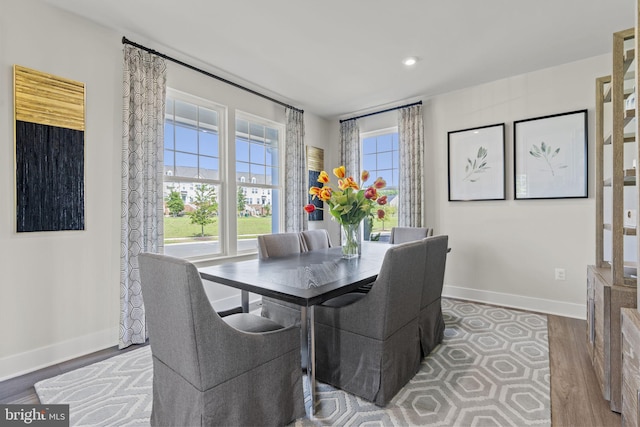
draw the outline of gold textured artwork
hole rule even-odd
[[[78,130],[85,130],[85,88],[83,83],[59,77],[17,65],[14,65],[15,96],[15,119],[26,122],[42,124]]]

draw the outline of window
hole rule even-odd
[[[280,166],[279,149],[283,132],[283,125],[237,112],[236,132],[226,136],[225,125],[227,118],[225,107],[206,100],[168,89],[165,120],[164,165],[164,202],[165,254],[192,259],[224,255],[234,255],[239,252],[256,250],[256,235],[279,232],[279,215]],[[227,159],[224,154],[236,152],[236,158]],[[228,194],[238,196],[234,203],[234,197],[224,197]],[[236,215],[237,222],[228,220]],[[247,197],[249,192],[253,197]]]
[[[207,254],[218,254],[222,252],[219,229],[220,218],[224,207],[221,198],[221,186],[223,182],[220,171],[220,137],[224,111],[220,106],[170,91],[166,103],[164,139],[164,184],[163,189],[165,204],[165,253],[180,257],[190,257]]]
[[[280,175],[281,171],[280,150],[283,127],[279,124],[243,114],[238,114],[236,120],[236,132],[235,136],[236,150],[236,181],[243,194],[251,194],[245,199],[245,203],[238,204],[238,248],[246,246],[248,239],[250,244],[255,245],[255,235],[277,233],[280,229],[279,213]]]
[[[386,181],[387,187],[378,193],[388,196],[388,202],[384,209],[386,214],[384,220],[374,220],[373,227],[373,233],[384,233],[389,232],[392,226],[396,226],[398,222],[397,209],[398,203],[399,165],[398,133],[397,128],[390,128],[377,131],[364,133],[361,134],[361,147],[362,169],[369,171],[371,177],[368,183],[372,183],[377,177],[381,177]]]

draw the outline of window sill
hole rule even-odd
[[[187,259],[191,262],[198,268],[206,267],[211,266],[218,265],[231,262],[236,262],[248,260],[257,258],[257,252],[246,252],[230,256],[206,257],[202,258],[192,259]]]

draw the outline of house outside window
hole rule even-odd
[[[397,226],[398,222],[398,214],[397,216],[398,205],[399,164],[398,131],[397,127],[362,133],[360,137],[361,143],[361,166],[362,170],[367,170],[370,174],[369,184],[378,177],[382,177],[386,181],[387,185],[385,189],[379,191],[380,194],[388,196],[388,203],[384,206],[385,214],[384,220],[373,219],[373,233],[388,234],[392,226]]]
[[[282,140],[284,132],[283,125],[246,114],[238,113],[236,119],[236,132],[235,136],[236,160],[235,166],[238,177],[236,181],[238,186],[243,189],[244,194],[251,193],[238,220],[238,240],[261,234],[279,233],[280,229],[280,210],[281,172]]]

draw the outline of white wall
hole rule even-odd
[[[122,47],[116,35],[90,23],[31,0],[11,0],[0,3],[0,201],[0,259],[1,283],[0,324],[2,329],[0,349],[0,379],[9,376],[114,345],[118,339],[120,182]],[[16,64],[86,83],[85,182],[85,231],[16,233],[13,118],[13,83],[12,68]]]
[[[593,263],[595,255],[594,150],[594,128],[595,78],[611,73],[611,55],[605,55],[428,98],[422,97],[425,132],[425,194],[424,225],[435,229],[435,234],[448,234],[452,251],[448,258],[443,295],[580,318],[585,318],[586,266]],[[588,151],[589,199],[526,200],[515,201],[513,195],[513,121],[571,111],[588,108],[589,147]],[[447,132],[498,123],[506,123],[506,201],[448,202],[448,171]],[[359,120],[360,132],[396,126],[397,112],[370,116]],[[565,268],[566,281],[555,281],[555,268]],[[331,127],[332,140],[339,141],[339,127],[336,120]],[[339,163],[338,149],[333,163]],[[355,116],[368,111],[345,116]]]
[[[0,380],[118,344],[119,329],[120,197],[122,114],[122,49],[121,36],[125,35],[142,44],[152,44],[148,40],[112,31],[78,17],[33,0],[1,0],[0,5],[0,270]],[[13,109],[13,63],[86,83],[85,178],[85,208],[86,230],[73,232],[15,233],[15,223]],[[205,97],[228,106],[230,123],[234,123],[234,108],[283,123],[285,109],[268,101],[168,62],[168,85],[175,89]],[[308,112],[305,116],[307,144],[328,149],[327,121]],[[209,288],[210,294],[223,308],[230,298],[237,302],[236,291]],[[235,203],[235,190],[226,195]],[[152,45],[170,55],[175,53]]]
[[[611,73],[611,55],[605,55],[506,79],[427,99],[425,103],[426,175],[427,223],[441,233],[448,234],[452,251],[448,259],[444,293],[448,295],[581,318],[585,318],[586,268],[595,259],[594,139],[595,78]],[[588,113],[589,144],[588,149],[589,199],[523,200],[515,201],[513,195],[513,121],[586,108]],[[447,160],[447,131],[506,122],[506,157],[507,201],[448,202]],[[566,281],[556,281],[553,274],[556,267],[566,269]]]

